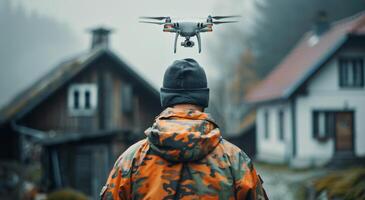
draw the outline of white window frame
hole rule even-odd
[[[69,86],[68,91],[68,107],[69,115],[72,116],[92,116],[96,112],[98,103],[98,89],[96,84],[92,83],[84,83],[82,84],[73,84]],[[78,108],[74,108],[75,102],[75,98],[74,94],[75,92],[79,92],[78,100],[79,104]],[[86,92],[89,92],[90,96],[89,98],[90,107],[86,109]]]
[[[312,115],[313,117],[313,138],[315,138],[319,140],[326,140],[334,135],[335,129],[335,111],[321,110],[314,110]]]
[[[364,64],[365,60],[363,56],[341,56],[339,59],[339,84],[340,88],[363,88],[364,86],[365,76],[364,74],[365,68]]]

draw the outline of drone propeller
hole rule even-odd
[[[157,22],[143,21],[138,21],[141,23],[147,23],[160,25],[166,24],[163,22]]]
[[[142,19],[151,19],[158,20],[162,20],[170,18],[171,17],[153,17],[143,16],[139,18]]]
[[[212,19],[214,19],[218,20],[228,18],[233,18],[242,17],[239,15],[231,15],[229,16],[211,16]]]
[[[215,24],[219,24],[230,23],[235,23],[240,21],[216,21],[211,23]]]

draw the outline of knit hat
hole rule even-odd
[[[207,86],[207,80],[206,75],[204,69],[193,59],[189,58],[187,59],[173,61],[175,62],[172,65],[168,67],[164,75],[163,86],[160,92],[161,104],[164,108],[172,106],[178,104],[192,104],[200,106],[204,108],[208,107],[209,97],[209,89]]]

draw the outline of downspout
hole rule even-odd
[[[296,146],[297,139],[296,135],[297,137],[296,116],[296,100],[294,96],[291,99],[291,104],[290,102],[291,108],[292,130],[292,160],[296,157],[297,151],[297,144]]]
[[[54,169],[53,172],[53,174],[55,182],[55,188],[58,189],[62,187],[62,179],[60,167],[59,162],[59,158],[58,153],[56,149],[52,149],[51,152],[51,162]]]

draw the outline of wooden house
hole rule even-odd
[[[19,167],[33,159],[26,151],[29,146],[40,145],[43,150],[42,158],[43,176],[42,186],[48,191],[60,188],[69,187],[76,189],[94,198],[98,195],[117,156],[135,140],[144,137],[143,131],[153,122],[155,116],[161,111],[158,91],[142,78],[126,63],[108,48],[108,43],[110,30],[102,28],[92,30],[92,41],[91,50],[63,62],[53,70],[20,94],[0,111],[0,162],[17,163]]]
[[[226,139],[230,142],[234,144],[244,151],[251,159],[255,159],[257,147],[256,146],[257,142],[256,137],[256,125],[255,121],[256,117],[256,112],[254,109],[250,109],[244,116],[241,121],[237,126],[239,127],[237,132],[235,133],[228,134],[225,138]]]

